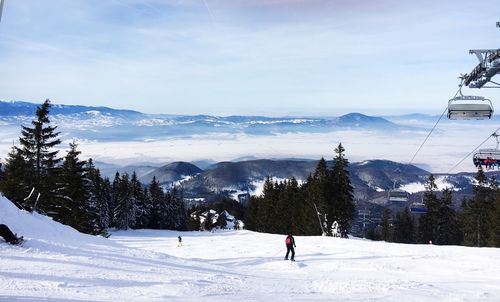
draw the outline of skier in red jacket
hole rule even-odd
[[[289,233],[285,240],[285,243],[287,248],[287,252],[285,258],[285,260],[288,260],[288,257],[291,250],[291,256],[290,260],[292,261],[296,261],[294,259],[295,254],[294,247],[296,247],[294,237],[290,234]]]

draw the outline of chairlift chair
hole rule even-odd
[[[488,169],[496,168],[500,170],[500,159],[499,138],[499,134],[495,133],[491,135],[496,138],[497,142],[496,148],[483,149],[479,149],[473,156],[473,162],[476,167],[484,167]]]
[[[388,192],[388,201],[391,202],[407,202],[409,198],[409,193],[401,189],[396,189],[394,188]]]
[[[427,213],[427,209],[424,203],[422,202],[414,202],[410,205],[410,209],[411,213],[416,214],[422,214]]]
[[[449,100],[448,105],[448,118],[451,120],[467,120],[472,119],[481,120],[486,118],[490,119],[494,112],[492,104],[490,100],[480,96],[466,96],[461,94]]]

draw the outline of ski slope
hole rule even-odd
[[[0,301],[231,301],[487,301],[500,301],[500,249],[423,245],[405,245],[354,239],[297,236],[296,262],[284,261],[284,236],[241,231],[183,232],[152,230],[118,231],[108,239],[81,234],[70,228],[54,222],[46,217],[17,210],[8,200],[0,196],[0,221],[29,240],[22,246],[12,246],[0,241]],[[182,235],[184,246],[177,247],[177,235]]]

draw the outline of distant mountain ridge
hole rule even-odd
[[[412,126],[401,125],[381,117],[370,116],[359,113],[351,113],[337,117],[288,117],[244,116],[237,115],[227,116],[154,114],[146,114],[137,111],[87,106],[53,104],[51,111],[51,120],[68,137],[101,141],[146,140],[154,140],[173,137],[186,137],[197,135],[220,133],[231,134],[270,135],[285,133],[324,133],[337,130],[362,129],[384,132],[419,129]],[[0,126],[18,126],[31,122],[35,114],[37,104],[26,102],[8,102],[0,101]]]
[[[92,111],[99,112],[105,114],[109,114],[125,116],[135,115],[136,116],[142,115],[142,113],[135,111],[131,110],[119,109],[114,109],[107,107],[102,106],[98,107],[78,105],[74,105],[52,104],[51,110],[51,114],[56,115],[60,114],[63,115],[67,115],[90,112]],[[0,101],[0,117],[17,116],[34,116],[36,109],[40,104],[33,103],[21,101],[14,101],[10,102]]]
[[[203,170],[191,163],[183,162],[176,162],[167,164],[143,174],[139,179],[146,185],[155,177],[159,183],[168,188],[173,185],[180,186],[185,197],[189,199],[205,200],[209,202],[222,194],[234,198],[238,194],[248,192],[252,194],[258,194],[259,188],[268,177],[278,180],[294,177],[300,182],[305,180],[315,170],[318,160],[283,160],[255,159],[249,160],[217,163]],[[386,160],[368,160],[361,162],[350,163],[349,170],[352,184],[354,188],[354,197],[360,204],[387,205],[387,192],[393,188],[407,188],[412,193],[419,193],[411,196],[411,201],[418,201],[424,188],[429,172],[412,165],[403,164]],[[455,190],[454,199],[460,201],[462,196],[471,196],[474,173],[461,173],[457,174],[435,174],[436,179],[444,185]],[[328,165],[333,166],[333,161],[327,161]],[[146,165],[141,171],[151,167]]]

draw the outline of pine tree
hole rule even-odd
[[[334,164],[331,173],[331,181],[333,194],[327,199],[327,212],[329,217],[328,226],[328,230],[331,230],[333,221],[337,221],[339,224],[341,232],[346,234],[350,229],[350,224],[354,216],[355,205],[354,202],[353,188],[350,181],[348,169],[348,165],[349,163],[347,159],[344,155],[345,150],[340,142],[338,146],[335,150],[336,156],[334,159]]]
[[[113,222],[112,220],[114,209],[112,202],[112,185],[109,178],[105,177],[102,181],[102,186],[99,191],[98,206],[99,218],[100,224],[103,228],[105,230],[111,227]]]
[[[227,216],[225,210],[218,215],[218,216],[216,224],[220,229],[225,229],[227,226]]]
[[[117,224],[115,217],[116,208],[119,201],[119,196],[121,180],[121,176],[120,176],[119,172],[116,172],[113,181],[111,185],[111,193],[110,195],[111,197],[109,205],[109,216],[108,218],[110,222],[110,226],[115,228],[118,227]]]
[[[500,247],[500,193],[498,189],[498,187],[495,192],[495,196],[494,205],[493,209],[491,213],[491,225],[492,225],[489,237],[489,245],[493,247]]]
[[[391,216],[391,211],[387,208],[383,210],[382,221],[381,227],[382,227],[381,239],[384,241],[389,242],[393,241],[392,231],[392,227],[390,222]]]
[[[82,205],[82,209],[84,220],[80,228],[82,232],[93,234],[106,234],[106,228],[102,222],[101,217],[101,204],[103,180],[100,175],[100,171],[95,167],[92,159],[89,159],[86,164],[85,169],[87,172],[86,184],[87,196]]]
[[[450,189],[446,188],[443,192],[441,199],[440,206],[438,211],[437,230],[436,239],[435,243],[442,245],[456,245],[461,243],[461,234],[459,228],[459,224],[457,216],[452,206],[452,193]]]
[[[182,231],[187,229],[187,222],[186,211],[183,198],[181,194],[176,187],[173,187],[170,193],[171,200],[170,201],[171,226],[171,229],[176,230],[180,230]]]
[[[148,222],[148,218],[150,214],[150,209],[149,204],[145,204],[146,200],[142,186],[138,179],[136,172],[134,171],[132,174],[129,185],[130,185],[131,204],[134,209],[134,214],[135,216],[132,223],[131,227],[136,228],[143,228],[147,227]]]
[[[428,178],[427,182],[425,186],[426,191],[424,193],[424,204],[427,208],[427,212],[420,217],[419,222],[419,242],[424,243],[435,242],[437,234],[437,230],[439,219],[439,202],[436,193],[437,187],[434,176],[431,174]]]
[[[413,218],[411,215],[410,211],[407,207],[401,212],[396,215],[396,218],[394,230],[394,242],[403,243],[415,243],[415,223]]]
[[[83,206],[88,197],[88,178],[87,171],[85,168],[86,162],[82,161],[77,157],[82,153],[77,150],[77,144],[73,141],[70,145],[70,149],[65,157],[61,168],[59,184],[60,188],[57,196],[61,196],[60,200],[54,208],[53,218],[58,221],[64,224],[69,225],[83,232],[81,228],[85,222],[85,218]]]
[[[50,126],[49,114],[51,105],[48,99],[40,106],[36,109],[36,119],[31,122],[32,127],[22,126],[21,136],[19,139],[21,146],[19,149],[21,155],[30,167],[30,171],[25,182],[39,192],[41,196],[39,208],[50,215],[56,215],[60,207],[56,193],[58,189],[57,182],[57,174],[58,176],[57,165],[61,160],[57,157],[58,151],[53,149],[62,142],[57,138],[60,132],[56,132],[57,127]],[[24,192],[27,196],[29,191]]]
[[[259,231],[261,225],[259,220],[260,216],[260,204],[263,198],[255,196],[251,196],[249,200],[247,209],[245,213],[245,225],[246,229],[254,231]],[[190,224],[190,229],[192,229],[191,225],[194,224],[190,215],[189,226]],[[199,221],[198,224],[199,226]]]
[[[487,245],[491,231],[491,215],[494,205],[494,192],[488,185],[486,176],[481,168],[479,169],[476,178],[478,184],[474,186],[474,198],[463,203],[462,224],[464,236],[464,243],[467,245],[477,246],[479,247]]]
[[[149,192],[150,196],[149,197],[151,201],[151,210],[149,222],[150,228],[157,229],[161,229],[161,221],[162,205],[164,202],[164,193],[156,179],[154,176],[149,188]]]
[[[125,174],[123,174],[118,183],[118,190],[116,194],[115,207],[114,217],[117,229],[122,229],[127,230],[135,225],[135,211],[136,209],[133,201],[130,182],[129,180],[129,176],[126,172]]]
[[[34,202],[31,200],[25,200],[31,189],[31,184],[27,175],[30,173],[30,167],[22,155],[21,151],[14,146],[6,159],[3,178],[0,182],[0,190],[4,195],[6,197],[19,207],[24,209],[29,210],[34,206]]]

